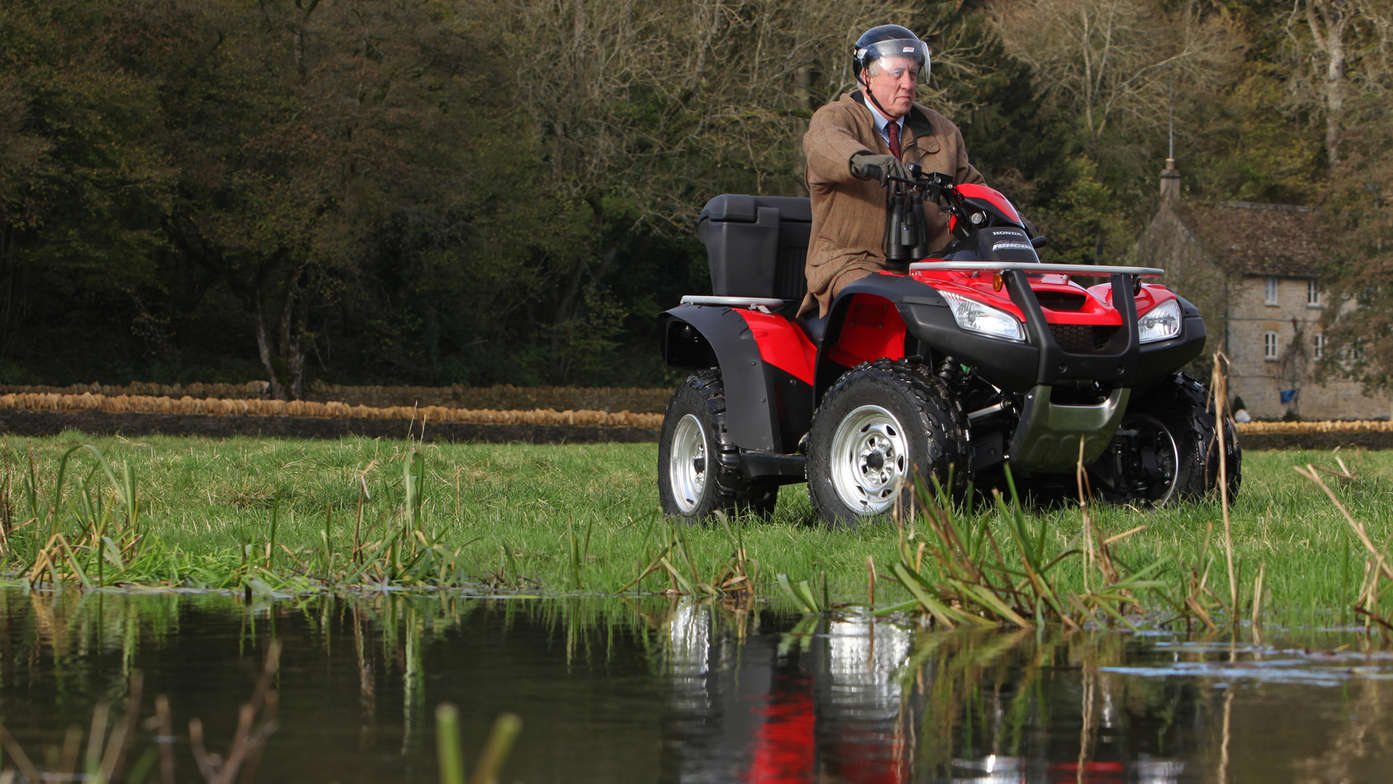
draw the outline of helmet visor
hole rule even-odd
[[[930,54],[926,43],[918,39],[910,38],[886,40],[873,43],[857,52],[857,57],[865,68],[879,60],[884,60],[881,66],[891,71],[893,76],[898,77],[903,69],[917,66],[919,82],[926,82],[930,74]]]

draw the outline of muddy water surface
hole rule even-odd
[[[1351,630],[1290,630],[1234,640],[1167,633],[944,633],[853,615],[807,618],[688,602],[373,596],[352,600],[246,602],[240,597],[207,594],[33,593],[0,591],[0,714],[6,771],[20,766],[53,780],[105,759],[121,766],[123,780],[197,781],[234,759],[258,781],[438,781],[435,715],[442,702],[459,706],[465,767],[472,766],[499,714],[520,716],[523,727],[501,773],[502,782],[733,781],[1376,781],[1393,771],[1393,657]],[[257,692],[266,653],[279,648],[279,667]],[[240,706],[250,703],[247,742],[234,744]],[[109,741],[128,710],[136,710],[125,744]]]

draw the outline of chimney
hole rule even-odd
[[[1178,201],[1180,194],[1180,173],[1176,167],[1174,158],[1167,157],[1166,166],[1160,176],[1160,194],[1162,202],[1171,201]]]

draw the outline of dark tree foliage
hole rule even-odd
[[[1051,238],[1050,260],[1115,261],[1149,211],[1167,140],[1152,122],[1091,136],[1026,61],[999,38],[1000,1],[923,0],[873,7],[819,0],[743,0],[711,6],[668,0],[638,5],[567,0],[257,0],[10,0],[0,5],[0,383],[267,380],[278,397],[298,397],[309,381],[391,384],[655,384],[665,378],[654,340],[654,316],[684,293],[705,290],[707,270],[693,228],[701,204],[719,192],[800,193],[800,138],[813,108],[850,87],[849,42],[864,25],[893,20],[923,32],[935,47],[934,76],[925,97],[961,124],[974,162]],[[1242,33],[1242,64],[1224,79],[1186,87],[1175,104],[1178,150],[1188,189],[1206,198],[1321,201],[1364,243],[1339,255],[1349,271],[1386,251],[1387,145],[1376,119],[1385,115],[1386,73],[1372,79],[1371,18],[1351,40],[1353,88],[1340,125],[1310,89],[1312,43],[1293,18],[1289,0],[1209,0],[1190,5],[1204,21],[1222,21]],[[1322,141],[1329,128],[1348,128],[1338,172],[1329,169]],[[1370,346],[1360,359],[1369,378],[1387,378],[1386,351]],[[1382,289],[1354,281],[1338,290],[1382,302]],[[1379,325],[1350,320],[1350,335]]]
[[[83,372],[122,376],[138,370],[142,357],[165,341],[166,329],[160,318],[156,258],[166,245],[159,224],[173,179],[159,149],[160,117],[156,87],[138,75],[112,67],[118,49],[106,32],[110,10],[88,3],[14,2],[0,9],[0,182],[0,373],[15,379],[34,380]]]

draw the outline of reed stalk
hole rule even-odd
[[[497,717],[489,737],[485,744],[480,760],[470,779],[470,784],[497,784],[501,769],[522,729],[522,720],[513,713],[503,713]]]
[[[460,740],[459,717],[458,709],[453,704],[443,703],[436,708],[436,729],[437,757],[439,768],[439,779],[442,784],[466,784],[463,757]]]
[[[1049,523],[1045,518],[1026,514],[1008,469],[1006,476],[1007,493],[993,493],[996,526],[965,521],[936,482],[932,491],[921,482],[917,483],[918,519],[923,521],[926,534],[915,549],[908,547],[916,533],[902,534],[900,558],[890,571],[913,597],[913,605],[946,629],[964,625],[1006,625],[1028,628],[1055,621],[1070,629],[1095,621],[1133,625],[1120,607],[1140,607],[1139,592],[1164,588],[1157,576],[1165,565],[1162,559],[1126,574],[1109,552],[1110,545],[1145,529],[1140,526],[1112,537],[1103,537],[1084,506],[1083,546],[1051,550]],[[1058,576],[1061,564],[1073,559],[1085,560],[1081,590],[1072,590]],[[1090,588],[1094,573],[1100,578],[1096,588]],[[1004,540],[996,531],[997,527],[1005,533]]]
[[[148,722],[140,722],[143,679],[137,672],[131,676],[121,717],[114,717],[110,703],[98,703],[93,709],[84,740],[82,726],[72,725],[58,748],[44,755],[50,770],[41,769],[0,722],[0,745],[12,765],[0,765],[0,781],[11,781],[16,772],[27,781],[85,781],[101,783],[116,781],[144,781],[158,758],[161,782],[175,781],[174,739],[170,703],[165,694],[155,697],[155,714]],[[189,721],[189,744],[202,780],[215,784],[254,780],[262,749],[276,727],[276,694],[270,687],[278,669],[280,642],[270,643],[260,675],[250,700],[240,708],[234,738],[225,754],[210,753],[205,746],[202,721],[196,718]],[[125,764],[142,724],[158,732],[154,740],[156,748],[148,749],[127,772]]]
[[[1393,642],[1393,620],[1379,608],[1379,599],[1393,583],[1393,563],[1385,552],[1375,545],[1364,523],[1356,518],[1325,481],[1321,480],[1320,473],[1314,465],[1308,464],[1303,467],[1294,467],[1296,473],[1316,485],[1325,495],[1341,515],[1366,551],[1364,580],[1353,608],[1354,612],[1364,618],[1366,623],[1377,628],[1386,641]],[[1352,478],[1348,469],[1342,462],[1341,467],[1344,478]]]
[[[1232,622],[1236,627],[1239,617],[1238,579],[1234,563],[1232,527],[1230,513],[1227,481],[1226,426],[1228,415],[1227,374],[1226,369],[1228,360],[1221,350],[1214,353],[1210,387],[1214,412],[1219,463],[1219,491],[1224,532],[1224,545],[1229,584],[1229,610]]]
[[[577,535],[573,517],[567,517],[567,534],[570,571],[569,576],[569,585],[572,590],[581,590],[584,586],[582,575],[585,562],[588,556],[594,521],[593,516],[587,519],[585,526],[583,539]]]
[[[276,544],[279,524],[279,508],[280,496],[278,492],[273,498],[272,503],[270,527],[270,536],[265,548],[265,563],[264,568],[269,571],[273,568],[273,557]]]

